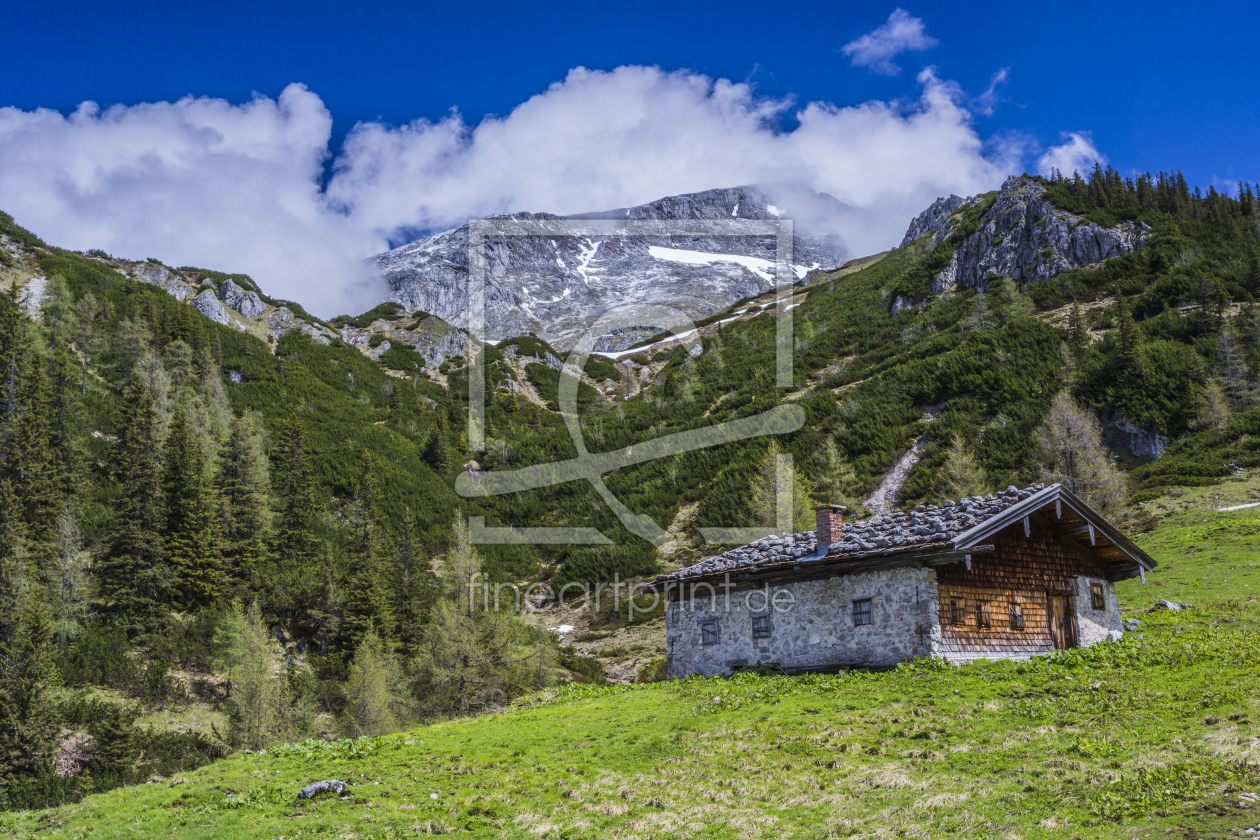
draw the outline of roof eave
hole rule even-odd
[[[957,548],[966,548],[1014,524],[1048,504],[1058,500],[1104,535],[1116,548],[1147,571],[1153,570],[1157,562],[1114,527],[1099,513],[1061,484],[1054,484],[1039,491],[955,537],[952,544]]]

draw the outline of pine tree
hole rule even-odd
[[[425,619],[432,600],[434,576],[422,554],[415,515],[408,507],[404,513],[401,531],[395,543],[395,559],[393,565],[396,577],[393,589],[393,609],[397,617],[399,638],[405,647],[414,647],[423,636]]]
[[[88,611],[88,576],[89,554],[84,547],[84,538],[74,513],[65,509],[59,516],[52,560],[50,591],[50,606],[58,648],[64,648],[68,641],[76,637],[82,628],[82,622]]]
[[[379,487],[369,467],[363,472],[352,516],[352,523],[356,531],[356,567],[350,581],[342,622],[343,646],[346,650],[355,649],[369,631],[373,631],[383,644],[392,645],[396,638],[397,626],[391,586],[396,576],[392,567],[392,555],[379,508],[380,498]]]
[[[984,292],[977,287],[975,305],[972,313],[968,320],[969,326],[974,329],[987,329],[997,325]]]
[[[1260,252],[1254,240],[1248,243],[1248,270],[1246,280],[1246,287],[1253,292],[1260,292]]]
[[[61,504],[48,441],[48,385],[43,361],[31,340],[30,322],[10,294],[6,296],[0,295],[0,373],[4,389],[0,405],[0,480],[7,482],[20,507],[24,544],[38,567],[42,567],[51,545],[54,526]]]
[[[166,508],[165,542],[168,559],[176,580],[181,605],[190,611],[212,602],[221,594],[224,582],[219,542],[217,508],[204,457],[198,442],[190,430],[184,412],[176,409],[164,450],[162,483]]]
[[[13,482],[0,476],[0,642],[9,637],[13,630],[13,623],[24,594],[33,585],[35,576],[26,543],[26,528],[18,498],[13,490]]]
[[[113,538],[109,547],[93,567],[102,593],[112,603],[115,610],[131,622],[133,628],[149,624],[173,603],[175,581],[168,564],[163,533],[166,523],[161,476],[161,454],[157,431],[157,416],[148,392],[136,383],[128,393],[124,407],[120,440],[114,450],[113,471],[119,490]]]
[[[244,586],[257,583],[256,578],[266,559],[269,528],[267,504],[270,479],[260,420],[254,414],[248,414],[234,421],[231,435],[220,454],[217,487],[220,505],[225,577],[229,585]]]
[[[1225,389],[1219,380],[1214,379],[1207,382],[1201,390],[1196,405],[1196,414],[1193,426],[1199,430],[1212,429],[1223,431],[1227,428],[1231,414],[1230,401]]]
[[[49,400],[47,410],[47,441],[51,471],[56,493],[64,499],[76,495],[82,482],[81,419],[82,412],[74,360],[67,346],[63,346],[51,352],[48,364]]]
[[[76,345],[81,358],[80,383],[80,396],[86,396],[87,376],[89,357],[97,352],[99,340],[97,336],[96,321],[102,310],[92,293],[86,293],[74,304],[75,314],[71,339]]]

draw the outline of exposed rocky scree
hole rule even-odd
[[[990,277],[1007,276],[1023,284],[1050,279],[1070,269],[1097,263],[1144,247],[1149,226],[1128,222],[1107,229],[1057,208],[1044,198],[1045,186],[1030,178],[1012,176],[1003,184],[992,206],[983,214],[980,230],[967,237],[955,251],[952,262],[933,280],[933,292],[939,293],[953,287],[986,288]],[[933,245],[949,237],[962,223],[963,211],[983,200],[981,196],[964,199],[952,196],[941,198],[911,222],[902,247],[931,232]]]
[[[1038,484],[1021,490],[1011,486],[1000,494],[968,497],[956,501],[946,501],[941,505],[919,505],[912,511],[901,511],[857,522],[844,522],[841,541],[832,546],[831,554],[891,550],[944,543],[1041,490],[1045,486]],[[697,564],[657,578],[660,583],[709,574],[750,568],[798,559],[811,554],[817,549],[816,532],[809,531],[783,536],[771,536],[707,559]]]
[[[595,350],[620,350],[668,327],[646,307],[671,307],[693,320],[708,316],[742,298],[755,296],[771,289],[776,246],[774,236],[623,237],[583,238],[563,234],[558,223],[556,236],[496,238],[487,244],[486,328],[489,341],[533,333],[566,352],[607,311],[617,313],[601,326]],[[829,269],[844,263],[846,249],[836,232],[850,209],[832,197],[793,183],[720,189],[666,198],[635,207],[565,217],[524,213],[501,217],[546,222],[576,219],[647,220],[794,219],[793,262],[798,280],[814,269]],[[384,253],[371,260],[388,281],[392,299],[409,309],[430,312],[458,328],[467,328],[467,263],[468,225]],[[744,263],[719,259],[723,256],[744,259]]]

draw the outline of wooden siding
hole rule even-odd
[[[1030,518],[1030,533],[1026,538],[1022,520],[993,536],[994,552],[973,555],[970,571],[963,562],[937,567],[938,591],[943,654],[946,659],[1000,658],[1023,657],[1054,650],[1048,613],[1048,593],[1070,593],[1074,576],[1105,578],[1104,570],[1086,552],[1055,537],[1049,524],[1035,516]],[[1024,630],[1011,628],[1010,608],[1015,603],[1024,615]],[[990,613],[990,627],[979,627],[975,608],[982,602]],[[951,600],[964,607],[964,625],[952,624]]]

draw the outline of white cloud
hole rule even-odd
[[[758,97],[750,86],[692,73],[631,65],[606,72],[578,69],[505,115],[470,126],[458,115],[396,127],[371,122],[354,127],[335,161],[327,190],[319,189],[321,166],[328,158],[331,117],[316,94],[293,84],[275,100],[260,96],[241,106],[207,98],[99,109],[89,102],[68,116],[45,110],[0,109],[0,206],[52,243],[76,249],[102,248],[114,254],[251,273],[271,294],[301,301],[323,315],[366,307],[384,297],[380,287],[353,286],[362,258],[383,250],[407,231],[446,229],[483,214],[524,210],[569,213],[629,206],[673,194],[766,181],[795,180],[830,193],[856,210],[842,235],[855,254],[869,254],[897,244],[911,218],[940,195],[967,195],[994,188],[1021,165],[1023,147],[1017,142],[988,143],[975,132],[966,98],[955,83],[939,79],[931,67],[919,74],[918,99],[845,106],[816,102],[797,109],[790,100]],[[799,124],[791,132],[780,129],[780,118],[792,112]]]
[[[130,258],[156,257],[172,265],[192,265],[253,275],[270,294],[298,300],[325,314],[384,296],[383,286],[362,288],[360,257],[386,244],[328,208],[318,186],[331,132],[331,117],[319,98],[301,85],[291,85],[275,100],[259,96],[241,106],[203,97],[102,109],[87,101],[67,117],[45,108],[29,112],[0,108],[0,206],[52,244],[79,250],[97,247]]]
[[[419,121],[397,129],[375,124],[358,126],[349,137],[328,192],[357,221],[385,233],[404,220],[420,228],[452,227],[472,215],[526,209],[564,214],[638,204],[671,194],[766,181],[799,180],[862,211],[843,235],[856,253],[871,253],[898,241],[910,219],[938,196],[994,188],[1019,160],[1006,153],[986,157],[956,85],[937,79],[931,68],[919,76],[923,92],[916,102],[868,102],[854,107],[812,102],[794,113],[800,125],[790,133],[777,130],[778,117],[793,108],[789,100],[757,98],[750,87],[683,71],[668,74],[656,68],[624,67],[608,72],[577,69],[506,116],[469,127],[456,115],[436,123]]]
[[[922,18],[912,17],[905,9],[897,8],[890,15],[886,22],[872,31],[845,45],[840,51],[844,54],[850,56],[854,67],[866,67],[874,72],[890,76],[899,75],[902,69],[891,61],[902,52],[927,50],[938,45],[939,41],[927,35]]]
[[[1051,147],[1038,159],[1038,172],[1048,178],[1056,168],[1066,177],[1072,177],[1073,172],[1079,172],[1083,176],[1087,176],[1096,162],[1105,166],[1108,160],[1095,146],[1092,140],[1091,132],[1063,132],[1060,137],[1067,142]]]
[[[999,100],[998,89],[1006,85],[1009,75],[1009,67],[1001,69],[992,75],[986,91],[971,101],[970,106],[973,112],[988,116],[993,113]]]

